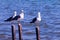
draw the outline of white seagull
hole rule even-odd
[[[41,20],[41,15],[39,11],[37,17],[33,18],[31,22],[29,23],[36,23],[36,24],[40,22]]]
[[[9,21],[13,21],[13,19],[16,15],[17,13],[18,12],[14,11],[14,15],[3,21],[7,21],[5,22]]]

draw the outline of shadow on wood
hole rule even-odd
[[[11,25],[12,35],[12,40],[15,40],[16,38],[15,29],[15,25]]]
[[[22,26],[19,22],[18,26],[19,36],[19,40],[23,40],[22,37]]]
[[[36,28],[36,40],[40,40],[40,35],[39,26],[36,26],[35,30]]]

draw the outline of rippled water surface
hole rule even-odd
[[[60,0],[0,0],[0,40],[12,40],[11,29],[11,23],[9,22],[5,22],[3,21],[13,15],[14,10],[16,10],[18,15],[19,13],[20,15],[22,8],[24,11],[25,16],[24,20],[20,21],[22,25],[22,34],[23,40],[36,40],[35,29],[36,26],[33,24],[28,23],[36,16],[37,16],[38,11],[42,12],[41,13],[42,21],[40,23],[40,39],[43,40],[60,40]],[[18,38],[18,29],[17,24],[18,26],[17,22],[14,22],[14,23],[16,26],[16,40],[18,40],[19,36]]]

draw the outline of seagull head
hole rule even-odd
[[[14,13],[13,18],[16,16],[17,12],[15,10]]]
[[[24,10],[21,10],[20,16],[22,20],[23,18],[24,20]]]
[[[38,12],[37,19],[39,21],[41,21],[41,16],[40,12]]]

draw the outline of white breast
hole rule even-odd
[[[21,13],[20,15],[21,19],[24,19],[24,13]]]
[[[41,15],[39,11],[38,14],[37,20],[40,21],[41,21]]]

